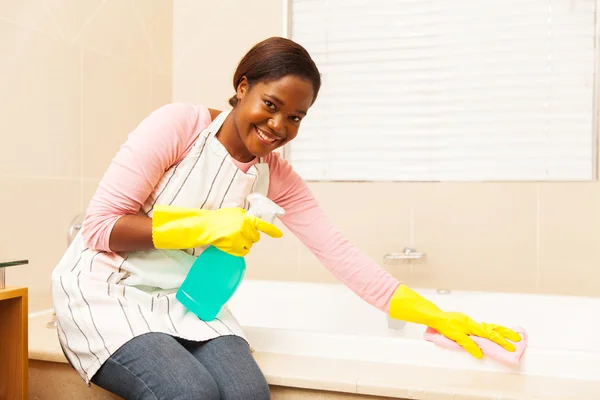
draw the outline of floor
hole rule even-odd
[[[68,364],[35,360],[29,360],[29,400],[79,400],[83,399],[90,400],[116,400],[122,399],[94,385],[88,388],[85,384]],[[319,391],[278,386],[271,386],[272,400],[356,400],[360,399],[367,400],[387,400],[392,398]]]

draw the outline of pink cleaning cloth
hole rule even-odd
[[[528,335],[524,328],[519,327],[515,328],[511,328],[521,336],[522,340],[518,342],[508,341],[515,345],[516,349],[514,352],[509,352],[491,340],[475,336],[471,336],[471,338],[483,352],[483,353],[491,358],[506,364],[513,365],[518,365],[524,354],[528,344]],[[442,347],[450,349],[464,350],[458,343],[444,336],[432,328],[428,327],[424,334],[424,339]]]

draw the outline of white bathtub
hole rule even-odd
[[[529,346],[519,367],[509,367],[490,359],[476,360],[465,352],[443,349],[421,339],[425,327],[407,323],[403,329],[391,329],[386,315],[368,304],[342,285],[245,280],[229,303],[229,307],[244,328],[253,347],[260,352],[371,362],[446,368],[453,370],[492,371],[524,375],[594,381],[600,381],[600,298],[457,291],[442,295],[433,290],[416,290],[445,310],[462,311],[476,320],[508,325],[521,325],[529,332]]]
[[[425,400],[600,400],[600,342],[597,338],[600,331],[600,298],[594,298],[455,291],[449,294],[439,294],[432,290],[416,290],[446,310],[462,311],[475,319],[506,325],[521,325],[527,329],[531,341],[519,367],[509,367],[490,359],[476,360],[465,352],[444,349],[422,340],[424,326],[407,324],[401,329],[391,328],[387,315],[367,304],[343,285],[245,280],[228,305],[238,319],[255,351],[254,355],[271,385],[307,389]],[[31,359],[67,363],[59,347],[56,332],[46,328],[52,309],[29,315],[29,353]],[[78,380],[72,372],[66,379]],[[38,382],[39,389],[43,391],[44,385]],[[394,326],[403,325],[392,320]]]

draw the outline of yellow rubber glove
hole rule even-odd
[[[206,210],[173,206],[157,205],[154,209],[152,220],[152,237],[155,248],[160,249],[185,249],[208,245],[212,245],[223,251],[236,256],[246,256],[253,244],[260,240],[260,231],[274,238],[278,238],[282,236],[281,230],[275,226],[247,213],[243,208],[226,208],[214,210]]]
[[[522,338],[512,330],[502,326],[484,323],[478,323],[462,313],[454,312],[444,312],[431,302],[404,285],[400,285],[391,300],[389,314],[392,318],[425,325],[434,329],[443,335],[456,342],[474,357],[479,358],[483,357],[482,351],[468,335],[473,335],[488,339],[498,344],[508,351],[515,351],[515,346],[505,339],[518,343]]]

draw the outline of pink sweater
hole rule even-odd
[[[109,239],[113,226],[121,216],[137,213],[167,170],[184,158],[201,132],[212,122],[208,109],[203,107],[174,103],[162,107],[152,113],[131,133],[111,163],[89,205],[82,230],[82,235],[88,247],[109,252]],[[324,213],[304,181],[279,154],[273,153],[265,158],[270,170],[270,184],[268,197],[285,209],[287,213],[280,220],[322,263],[333,275],[363,299],[380,310],[388,312],[391,298],[399,284],[397,280],[347,240]],[[244,164],[235,162],[245,173],[256,161]]]

